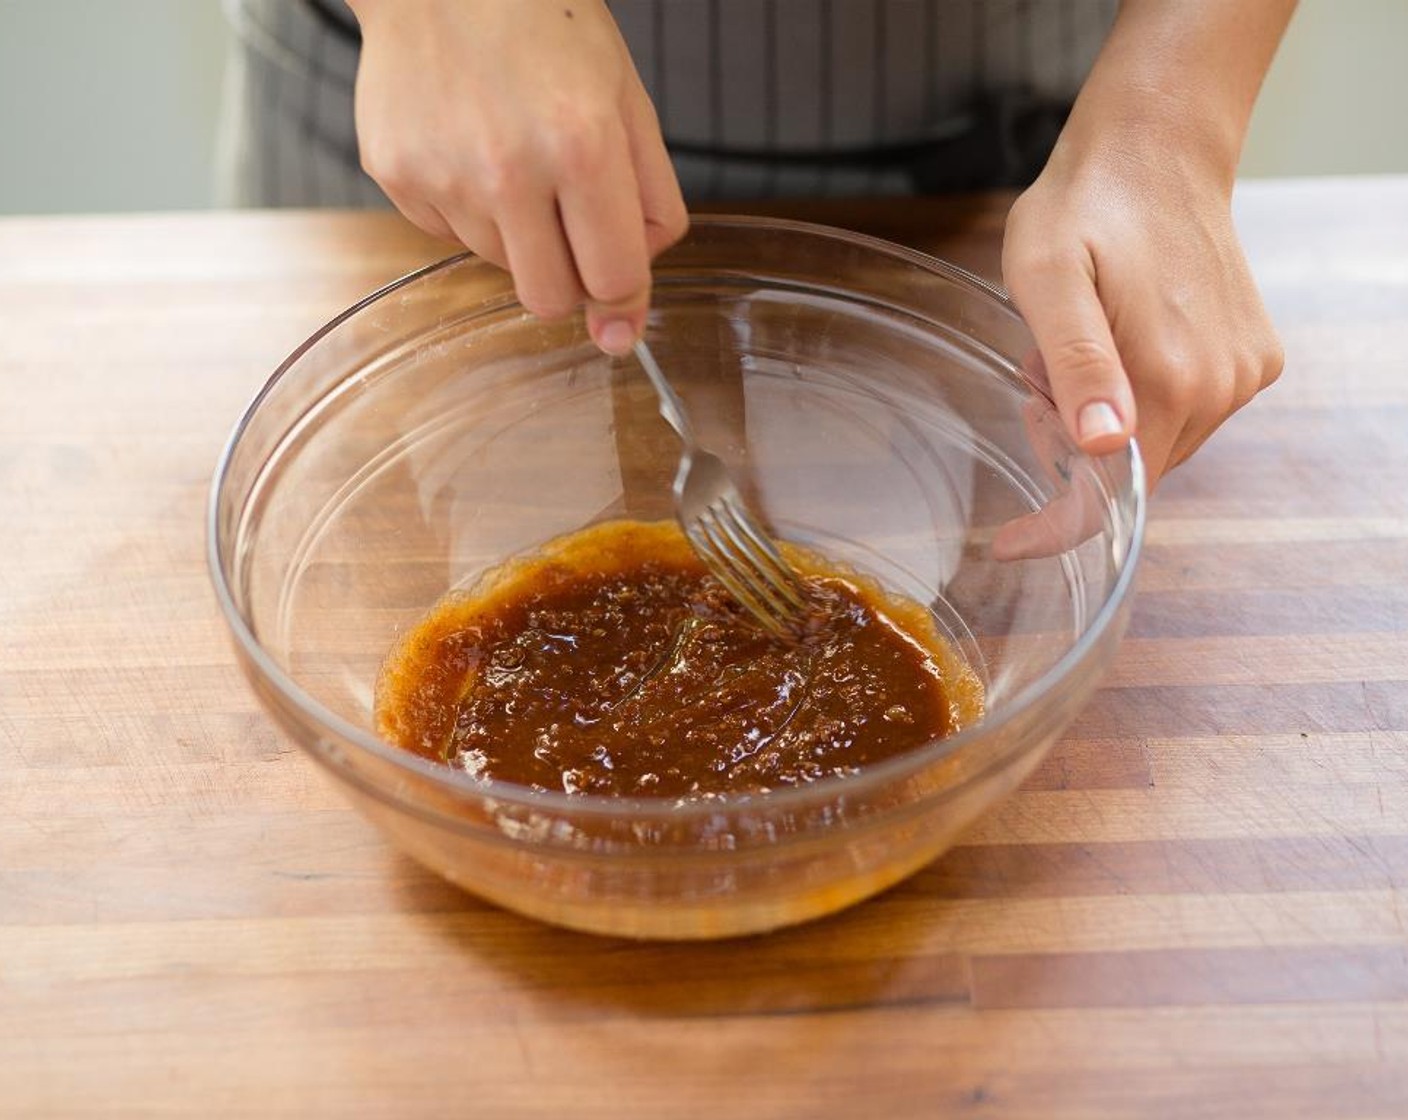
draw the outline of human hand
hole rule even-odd
[[[1278,377],[1285,360],[1230,221],[1231,170],[1191,145],[1182,149],[1138,128],[1125,137],[1107,127],[1087,133],[1074,117],[1042,175],[1010,210],[1003,251],[1003,278],[1036,338],[1053,398],[1071,436],[1084,451],[1100,454],[1116,450],[1137,434],[1151,488],[1160,477],[1189,457],[1234,412]]]
[[[684,203],[649,99],[602,0],[351,0],[365,39],[356,90],[356,119],[363,166],[406,217],[431,234],[455,242],[512,272],[519,301],[542,318],[563,318],[585,302],[590,333],[602,350],[627,352],[642,331],[650,296],[650,259],[681,237],[688,226]]]

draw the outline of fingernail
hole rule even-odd
[[[629,321],[624,319],[611,319],[603,323],[598,329],[597,342],[601,349],[609,354],[620,356],[627,354],[633,347],[636,337],[635,329]]]
[[[1112,405],[1105,401],[1094,401],[1086,404],[1080,409],[1077,419],[1077,430],[1080,443],[1085,444],[1103,437],[1122,434],[1123,428],[1118,414]]]

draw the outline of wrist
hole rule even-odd
[[[380,9],[387,6],[394,0],[346,0],[347,7],[351,10],[356,18],[361,21]]]
[[[1200,104],[1196,99],[1159,87],[1132,84],[1085,90],[1063,129],[1051,158],[1051,167],[1068,175],[1119,168],[1126,176],[1131,173],[1198,183],[1230,196],[1235,179],[1244,131],[1215,105]]]
[[[370,24],[379,20],[384,13],[395,6],[395,0],[346,0],[347,7],[351,10],[365,37]]]
[[[424,18],[427,10],[445,6],[441,0],[344,0],[365,33],[369,24],[389,22],[393,25],[399,21],[413,23]],[[460,9],[472,7],[476,0],[456,0],[454,7]]]
[[[1079,96],[1061,140],[1062,156],[1083,162],[1112,158],[1219,184],[1230,193],[1255,98],[1295,3],[1290,0],[1122,0],[1119,16]]]

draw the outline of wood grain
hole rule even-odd
[[[464,896],[387,847],[268,725],[236,671],[205,577],[201,532],[208,475],[235,415],[285,353],[342,306],[440,251],[389,215],[259,214],[0,221],[0,932],[0,1115],[416,1115],[690,1117],[730,1110],[750,1117],[1401,1117],[1408,1114],[1408,592],[1408,179],[1246,184],[1237,203],[1252,262],[1288,347],[1288,373],[1163,485],[1154,504],[1131,634],[1104,688],[1022,790],[979,822],[959,848],[885,895],[835,918],[763,939],[688,947],[620,943],[547,929]],[[818,203],[771,208],[903,240],[994,275],[1006,197],[906,203]]]

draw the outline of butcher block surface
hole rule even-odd
[[[1387,1118],[1408,1116],[1408,177],[1242,184],[1235,207],[1251,260],[1288,352],[1287,372],[1154,495],[1130,631],[1106,684],[1024,788],[981,820],[955,850],[902,885],[839,916],[771,936],[709,945],[634,944],[549,929],[460,893],[393,850],[276,731],[239,674],[208,583],[203,511],[214,462],[235,418],[282,358],[327,318],[380,284],[445,252],[393,215],[301,212],[0,220],[0,1115],[644,1117],[1164,1117]],[[770,205],[766,210],[857,228],[936,253],[995,278],[1007,195],[938,200]]]

